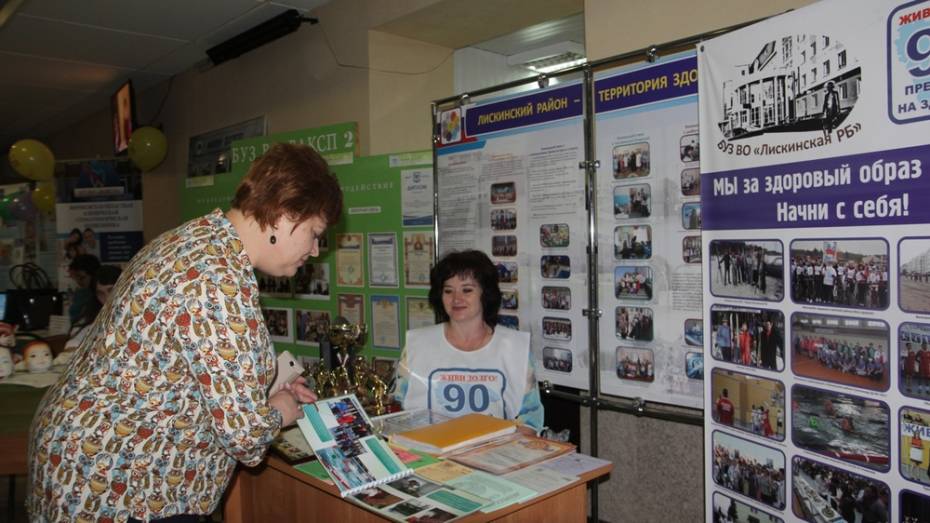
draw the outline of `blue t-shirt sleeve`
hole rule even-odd
[[[529,362],[527,368],[527,386],[517,418],[520,423],[530,426],[538,433],[543,429],[544,419],[544,409],[542,404],[538,386],[538,382],[535,375],[535,370],[532,352],[529,353]]]

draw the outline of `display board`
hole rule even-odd
[[[442,110],[439,115],[440,136],[436,151],[439,256],[452,250],[479,249],[488,254],[497,266],[504,299],[499,321],[502,326],[530,332],[537,377],[560,385],[588,389],[588,322],[581,312],[587,307],[587,220],[584,172],[579,165],[584,159],[583,85],[578,80],[543,89],[538,89]]]
[[[205,214],[216,208],[228,208],[229,203],[239,182],[245,175],[252,161],[263,154],[274,143],[284,142],[308,145],[318,151],[331,166],[351,164],[359,152],[357,123],[349,122],[316,128],[284,132],[266,136],[243,139],[232,142],[228,153],[232,158],[222,158],[223,167],[208,172],[230,169],[220,174],[205,174],[193,177],[186,177],[181,183],[181,216],[183,222]],[[202,145],[205,150],[210,150],[215,148],[208,142]],[[220,134],[216,139],[224,141],[227,137]]]
[[[353,323],[364,323],[369,329],[360,354],[383,359],[388,366],[401,355],[407,328],[435,324],[435,319],[427,301],[429,274],[435,252],[432,226],[432,154],[424,152],[356,158],[351,164],[331,166],[344,192],[344,210],[342,220],[327,231],[326,242],[318,258],[310,259],[294,278],[272,278],[258,273],[266,321],[277,349],[312,358],[319,357],[319,335],[315,326],[321,322],[330,322],[340,316]]]
[[[704,276],[704,325],[708,372],[705,381],[706,520],[730,516],[770,521],[924,521],[930,518],[930,237],[929,183],[923,171],[930,160],[930,1],[900,3],[886,0],[826,0],[699,44]]]
[[[596,73],[594,86],[595,136],[599,167],[597,172],[598,294],[601,311],[599,340],[600,386],[602,393],[696,408],[702,408],[703,346],[701,311],[701,218],[698,146],[697,64],[694,52],[664,57],[654,63],[632,65]]]

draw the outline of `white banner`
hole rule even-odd
[[[587,305],[587,215],[584,199],[584,173],[578,166],[584,160],[582,83],[574,82],[554,87],[447,111],[441,115],[444,146],[437,150],[438,187],[439,257],[452,249],[482,249],[497,266],[503,298],[499,318],[502,326],[530,332],[538,380],[588,390],[588,322],[581,312]]]
[[[695,408],[702,407],[703,351],[700,235],[701,231],[700,183],[698,150],[697,67],[694,52],[662,58],[655,63],[627,66],[595,75],[596,145],[600,167],[597,178],[598,204],[599,300],[604,313],[600,322],[600,380],[602,393]]]
[[[707,521],[729,515],[730,520],[885,521],[924,521],[930,517],[930,438],[924,438],[930,425],[930,210],[930,189],[923,171],[930,159],[930,1],[826,0],[698,45],[703,222],[705,351],[708,369],[704,388]]]

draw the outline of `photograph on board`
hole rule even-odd
[[[714,431],[712,435],[712,478],[715,483],[722,487],[779,510],[785,508],[786,460],[785,456],[781,451],[720,431]]]
[[[612,155],[613,169],[614,179],[640,178],[650,175],[650,147],[648,142],[641,142],[627,145],[619,145],[613,148]]]
[[[817,239],[813,240],[796,240],[790,243],[791,298],[795,303],[828,306],[879,310],[888,308],[889,288],[888,272],[889,250],[888,243],[882,239]]]
[[[905,407],[899,410],[898,419],[899,449],[899,471],[904,479],[930,487],[930,411],[909,407]]]
[[[899,378],[898,382],[901,393],[910,397],[930,401],[930,324],[926,324],[911,322],[902,322],[899,327],[898,334]]]
[[[921,238],[904,238],[899,243],[898,271],[899,301],[902,310],[915,313],[930,313],[930,236]]]
[[[565,348],[549,347],[543,347],[543,365],[545,369],[555,371],[568,373],[572,372],[573,360],[571,351]]]
[[[776,240],[713,240],[710,244],[710,264],[709,269],[711,293],[716,296],[769,301],[781,301],[784,295],[783,246],[781,242]]]
[[[718,492],[714,492],[712,501],[713,505],[713,522],[718,523],[784,523],[782,519],[760,510],[755,507]]]
[[[887,404],[878,400],[797,384],[791,388],[792,414],[792,440],[797,447],[848,463],[879,471],[890,470],[890,412]]]
[[[653,327],[653,312],[651,308],[639,307],[618,306],[615,310],[615,333],[618,339],[641,341],[652,341],[654,336]]]
[[[636,185],[618,186],[614,188],[613,195],[614,215],[615,219],[644,218],[651,216],[652,201],[651,190],[649,184],[638,184]]]
[[[785,386],[779,381],[720,368],[716,368],[712,370],[711,383],[714,405],[712,409],[712,418],[717,423],[772,440],[781,441],[785,440]]]
[[[652,230],[650,225],[631,225],[629,226],[619,226],[614,229],[614,256],[618,259],[649,259],[652,255]]]
[[[619,299],[624,299],[647,300],[651,299],[653,294],[653,270],[648,266],[635,265],[637,266],[619,266],[614,268],[614,283],[615,297]]]
[[[840,384],[874,390],[883,391],[889,389],[890,377],[888,365],[891,360],[889,352],[890,344],[888,324],[881,320],[798,312],[791,316],[792,348],[792,371],[797,375]]]
[[[646,382],[652,382],[655,378],[655,369],[654,354],[652,349],[637,348],[620,346],[616,348],[616,369],[617,377],[621,379]]]
[[[784,342],[785,322],[783,312],[776,310],[760,309],[714,305],[711,309],[711,351],[714,359],[754,368],[783,371],[785,363]]]
[[[792,460],[792,510],[796,516],[810,523],[833,521],[861,522],[865,521],[888,522],[891,511],[889,487],[883,482],[800,456],[795,456]]]

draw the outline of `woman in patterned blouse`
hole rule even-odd
[[[267,392],[275,373],[275,353],[261,314],[255,268],[273,276],[293,276],[309,257],[318,255],[318,238],[340,217],[343,193],[324,160],[308,146],[277,144],[255,162],[237,190],[229,212],[218,210],[163,234],[140,251],[128,265],[64,375],[46,394],[33,421],[29,451],[30,481],[27,504],[32,521],[122,522],[140,520],[198,521],[197,515],[213,513],[237,463],[257,465],[279,431],[302,415],[298,404],[316,400],[303,381],[294,382],[269,397]]]

